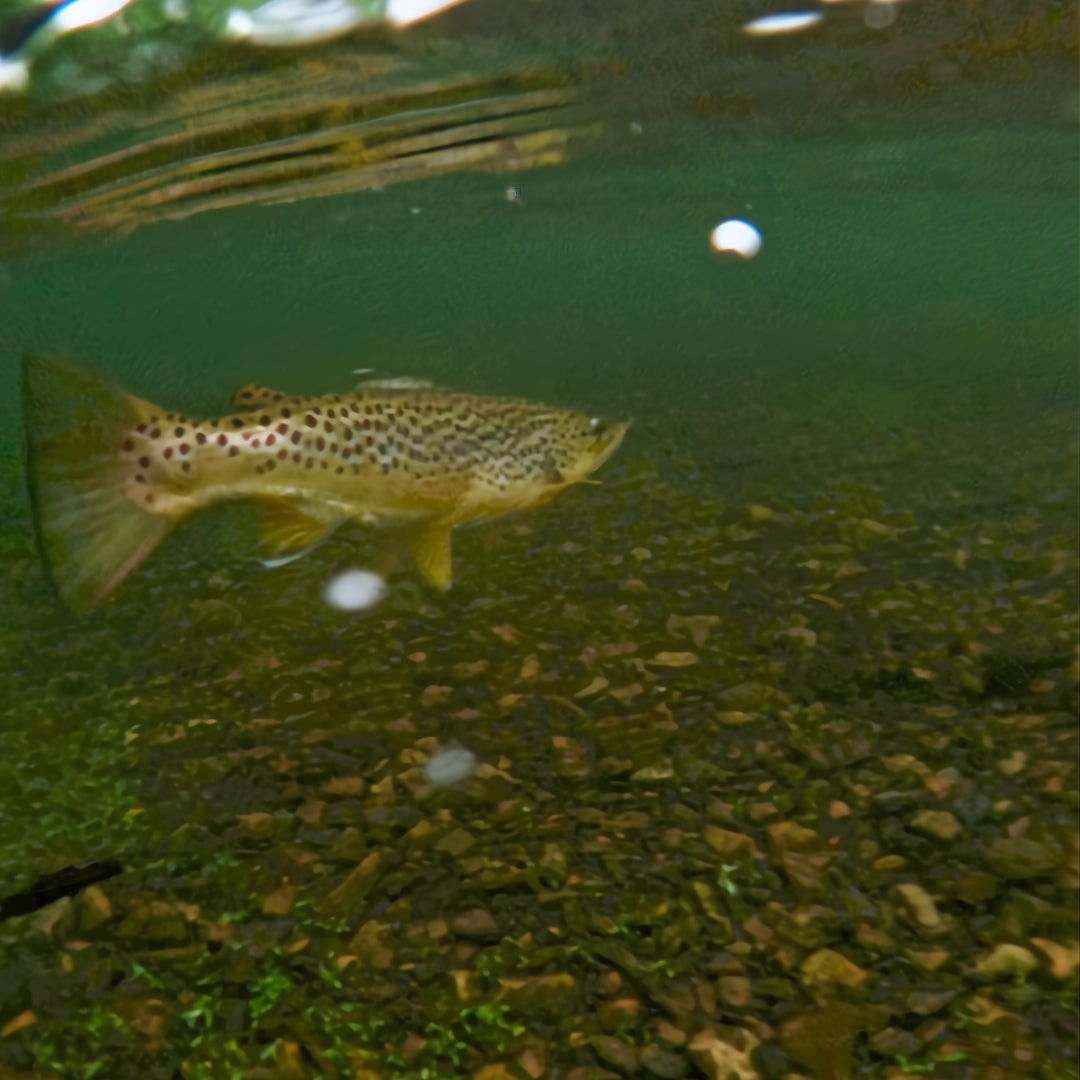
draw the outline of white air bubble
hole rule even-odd
[[[348,570],[331,579],[324,588],[323,597],[327,604],[339,610],[350,611],[362,610],[372,607],[382,598],[386,588],[384,580],[378,575],[370,571],[362,570]]]
[[[477,761],[476,755],[464,747],[454,745],[440,748],[433,753],[423,767],[424,776],[431,783],[439,787],[452,786],[464,780],[472,773]]]
[[[710,244],[717,253],[728,253],[737,255],[745,259],[753,258],[760,249],[762,241],[760,233],[754,226],[743,220],[732,219],[719,224],[710,234]]]
[[[864,22],[869,29],[882,30],[893,24],[897,17],[896,4],[890,0],[873,0],[866,8],[864,12]]]

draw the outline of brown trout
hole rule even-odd
[[[233,396],[234,415],[198,422],[127,394],[97,376],[41,356],[28,355],[23,362],[23,399],[30,492],[39,547],[62,597],[76,612],[85,612],[105,599],[182,518],[200,509],[225,500],[256,499],[263,513],[267,553],[284,560],[307,551],[348,520],[389,528],[405,542],[421,574],[434,586],[445,589],[452,580],[450,534],[456,525],[542,505],[568,487],[583,482],[617,450],[629,426],[527,402],[447,391],[414,379],[369,380],[350,393],[303,397],[248,384]]]

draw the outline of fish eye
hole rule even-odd
[[[589,418],[589,424],[590,434],[597,435],[602,435],[607,430],[607,426],[603,421],[596,417]]]

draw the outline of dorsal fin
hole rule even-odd
[[[357,389],[434,389],[434,384],[428,380],[405,376],[396,377],[380,377],[363,380],[355,385]]]
[[[232,408],[237,411],[246,411],[278,405],[285,402],[296,400],[296,395],[290,395],[253,383],[249,383],[238,388],[234,393],[232,399]]]

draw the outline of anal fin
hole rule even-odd
[[[435,521],[411,530],[409,536],[411,555],[422,576],[433,586],[444,591],[452,582],[451,534],[450,527],[444,522]]]

